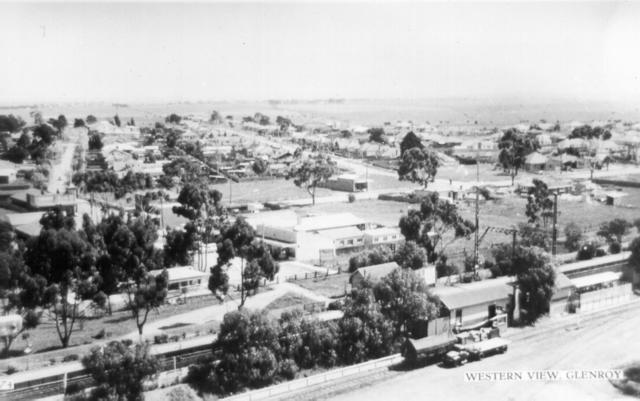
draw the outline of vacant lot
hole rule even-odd
[[[271,180],[220,184],[212,185],[211,188],[220,191],[223,195],[223,201],[227,203],[230,198],[232,203],[263,202],[273,202],[297,199],[311,199],[306,189],[298,188],[292,181],[283,179]],[[319,187],[316,192],[316,197],[331,195],[333,191]]]
[[[574,222],[586,229],[596,230],[601,223],[616,218],[621,218],[633,221],[640,214],[638,209],[625,207],[609,206],[597,201],[588,202],[558,199],[558,225],[561,232],[568,223]],[[480,206],[480,226],[488,225],[502,227],[510,227],[527,220],[525,213],[526,199],[519,197],[510,197],[496,201],[482,202]],[[459,206],[464,218],[474,219],[474,202],[463,203]],[[625,192],[634,192],[629,197],[636,196],[640,202],[640,190],[628,191],[625,188]]]
[[[269,304],[264,308],[267,311],[273,311],[277,310],[291,307],[295,306],[299,306],[302,308],[303,305],[315,302],[314,300],[297,293],[289,292],[280,297]]]
[[[320,204],[303,208],[301,210],[318,213],[334,213],[349,212],[367,221],[382,224],[388,226],[397,226],[401,216],[407,212],[409,204],[401,202],[374,200],[359,200],[352,203],[340,203]]]
[[[345,295],[349,278],[349,274],[339,274],[335,275],[332,275],[315,279],[301,280],[295,282],[295,284],[323,296],[331,298],[338,298]]]

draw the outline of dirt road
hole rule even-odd
[[[336,401],[356,400],[377,401],[402,400],[406,401],[432,399],[451,400],[605,400],[630,399],[621,394],[605,380],[470,382],[465,381],[465,372],[595,369],[611,369],[640,358],[640,343],[637,339],[637,328],[640,324],[640,315],[636,308],[622,313],[613,313],[601,319],[570,329],[560,328],[551,335],[543,335],[520,341],[514,341],[506,354],[494,356],[453,369],[431,366],[409,372],[377,384],[331,398]]]

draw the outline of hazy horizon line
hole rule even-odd
[[[294,102],[306,103],[335,101],[350,102],[367,101],[382,102],[386,101],[419,102],[442,101],[479,102],[504,103],[508,102],[536,104],[553,103],[600,103],[627,104],[640,103],[640,99],[624,98],[613,99],[601,98],[576,98],[569,96],[535,96],[503,95],[501,96],[448,96],[426,97],[304,97],[278,98],[246,98],[206,99],[173,99],[163,100],[153,99],[145,100],[135,99],[127,100],[123,99],[65,100],[36,100],[0,101],[0,108],[25,108],[37,106],[83,104],[146,105],[185,104],[228,103],[258,103],[281,102],[285,103]]]

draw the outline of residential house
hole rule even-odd
[[[548,161],[548,158],[538,152],[533,152],[525,158],[525,170],[531,172],[539,171],[544,170]]]

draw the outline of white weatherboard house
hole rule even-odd
[[[184,289],[192,290],[201,288],[208,280],[209,272],[207,271],[203,272],[195,269],[189,266],[184,266],[180,267],[167,268],[168,276],[168,291],[180,291]],[[153,275],[157,275],[161,274],[163,270],[159,269],[148,272]]]

